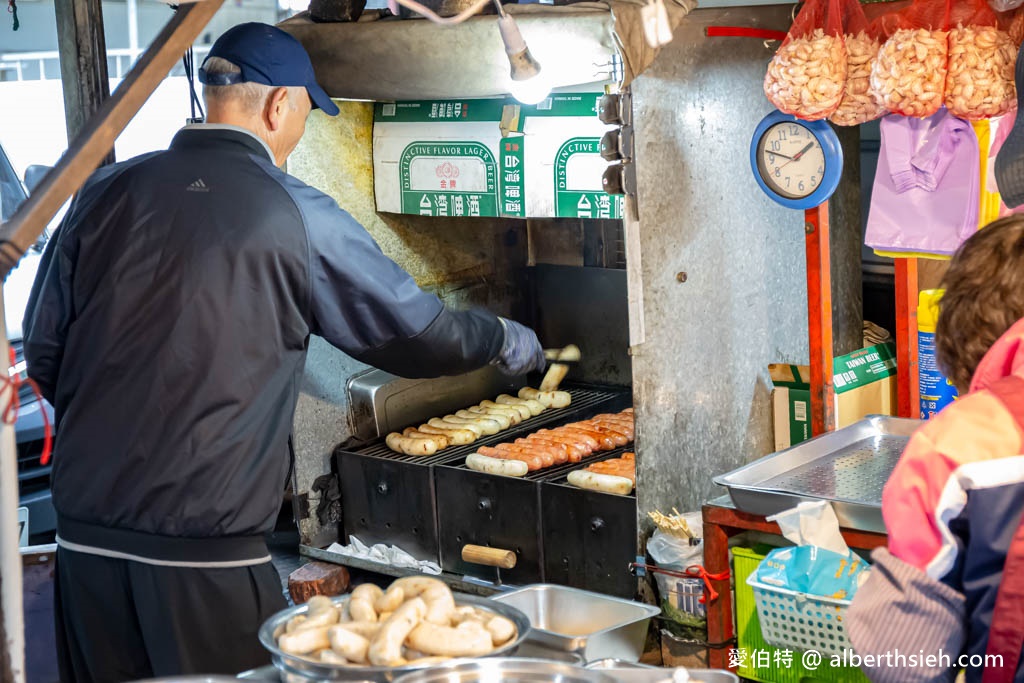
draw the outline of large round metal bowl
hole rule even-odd
[[[403,675],[396,683],[600,683],[616,683],[617,679],[599,671],[591,670],[565,663],[539,659],[501,658],[489,658],[476,660],[457,660]]]
[[[393,667],[354,666],[333,665],[282,652],[277,646],[275,632],[292,618],[308,612],[308,606],[304,604],[278,612],[260,627],[259,636],[261,643],[271,654],[273,664],[282,673],[282,679],[289,683],[296,681],[360,681],[388,683],[405,674],[427,668],[432,665]],[[484,609],[511,620],[516,626],[517,638],[494,651],[486,657],[509,657],[516,652],[530,630],[530,622],[527,616],[518,609],[484,598],[456,593],[455,599],[458,606],[468,605]],[[340,607],[348,601],[349,595],[333,598],[334,603]]]

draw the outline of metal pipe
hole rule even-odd
[[[25,683],[25,643],[24,639],[22,567],[19,543],[19,526],[17,516],[19,504],[16,445],[13,426],[0,419],[0,577],[0,611],[3,617],[3,632],[7,641],[2,645],[9,654],[10,671],[0,671],[0,680],[12,680],[16,683]],[[4,405],[13,398],[10,394],[14,389],[12,384],[4,383],[0,389],[0,405]],[[9,348],[6,335],[0,345],[0,357],[9,358]],[[0,319],[3,319],[3,288],[0,284]]]
[[[127,10],[129,41],[129,48],[132,53],[132,60],[138,51],[138,15],[137,0],[127,0]]]

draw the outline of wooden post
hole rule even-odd
[[[811,409],[811,431],[813,437],[831,430],[834,423],[834,403],[833,370],[832,288],[828,208],[826,202],[819,206],[805,211],[807,300],[808,304],[808,326],[810,357]]]
[[[5,611],[2,600],[0,600],[0,644],[4,644],[0,649],[0,683],[14,683],[15,680],[11,660],[11,652],[7,646],[8,640],[6,635],[5,620]],[[0,594],[2,594],[3,588],[3,576],[0,576]]]
[[[6,278],[25,252],[38,238],[58,210],[81,186],[111,150],[115,140],[221,6],[225,0],[204,0],[191,4],[182,4],[112,95],[89,120],[53,169],[46,174],[36,189],[8,221],[0,226],[0,279]]]
[[[713,645],[708,651],[708,665],[714,669],[729,669],[729,654],[730,648],[723,644],[735,637],[735,630],[733,622],[733,597],[730,579],[720,580],[712,580],[711,584],[718,593],[717,600],[712,604],[707,605],[707,641]],[[706,504],[702,509],[704,556],[704,566],[707,573],[714,575],[730,572],[729,547],[729,533],[724,527],[712,521],[709,517],[712,507]]]
[[[58,42],[68,141],[74,140],[85,125],[110,95],[102,9],[102,0],[56,0],[55,4]],[[112,149],[100,164],[114,163],[114,154]]]

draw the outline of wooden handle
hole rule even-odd
[[[462,550],[462,559],[466,562],[505,569],[511,569],[515,567],[517,561],[517,557],[513,551],[474,545],[465,545]]]

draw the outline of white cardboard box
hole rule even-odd
[[[549,99],[535,106],[518,105],[513,99],[376,103],[374,112],[373,155],[375,196],[377,211],[432,216],[468,216],[622,218],[622,198],[602,191],[602,175],[609,164],[599,155],[600,138],[613,127],[602,123],[596,114],[601,92],[553,94]]]

